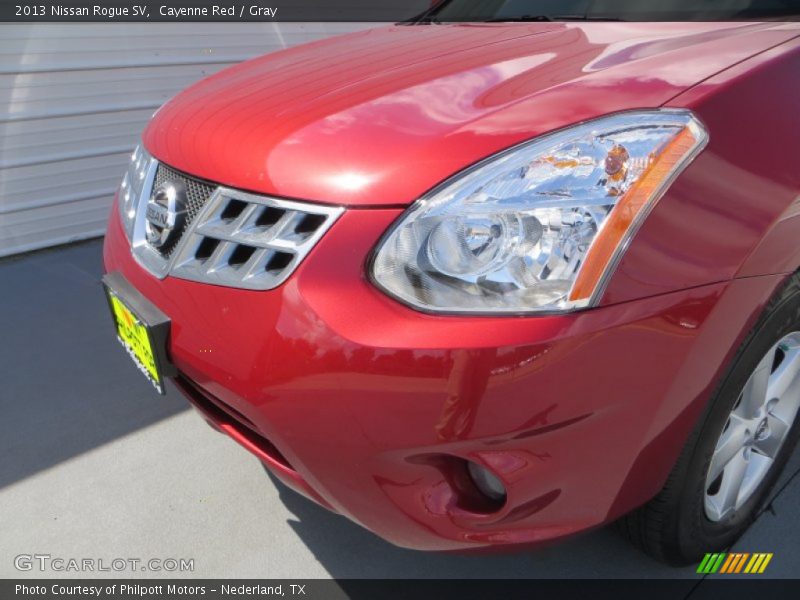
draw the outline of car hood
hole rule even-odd
[[[284,197],[353,206],[406,205],[456,172],[500,150],[554,129],[615,111],[660,106],[694,84],[739,61],[798,34],[769,24],[671,23],[538,23],[510,24],[399,25],[368,30],[300,46],[246,62],[199,82],[174,98],[157,112],[144,134],[145,147],[159,159],[182,171],[233,187]]]

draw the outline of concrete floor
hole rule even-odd
[[[685,578],[687,592],[699,582],[693,568],[675,569],[660,565],[628,546],[613,530],[603,529],[539,551],[497,556],[432,555],[395,548],[354,524],[319,507],[271,480],[255,459],[229,439],[212,431],[173,389],[165,399],[156,395],[116,343],[100,285],[101,242],[93,241],[0,262],[0,532],[0,577],[82,575],[69,573],[22,573],[13,568],[15,555],[41,553],[53,556],[102,559],[107,563],[116,558],[194,558],[194,577],[299,578],[326,577],[446,578],[609,577]],[[800,461],[797,452],[770,505],[736,547],[742,551],[776,553],[766,575],[792,577],[800,567],[800,521],[795,508],[800,501]],[[124,576],[159,576],[155,573],[124,572]]]

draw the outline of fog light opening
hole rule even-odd
[[[474,462],[467,461],[467,469],[472,482],[480,493],[484,495],[492,504],[498,507],[502,506],[505,502],[507,496],[505,487],[500,479],[487,468]]]

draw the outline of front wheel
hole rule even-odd
[[[731,368],[712,399],[706,412],[688,441],[663,490],[649,503],[619,521],[620,530],[636,545],[655,558],[674,564],[686,564],[699,561],[705,553],[723,550],[732,544],[754,520],[795,446],[800,428],[797,417],[800,406],[800,279],[796,274],[770,303],[734,359]]]

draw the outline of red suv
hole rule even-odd
[[[121,342],[159,392],[169,377],[211,423],[251,451],[285,484],[400,546],[429,550],[464,550],[543,542],[614,521],[645,551],[677,564],[732,544],[757,514],[796,443],[800,391],[800,25],[785,17],[797,2],[755,0],[739,13],[644,14],[645,18],[761,18],[761,22],[629,22],[612,12],[548,14],[548,2],[442,2],[415,20],[292,48],[233,67],[192,86],[159,109],[146,130],[116,197],[105,244],[106,289]]]

